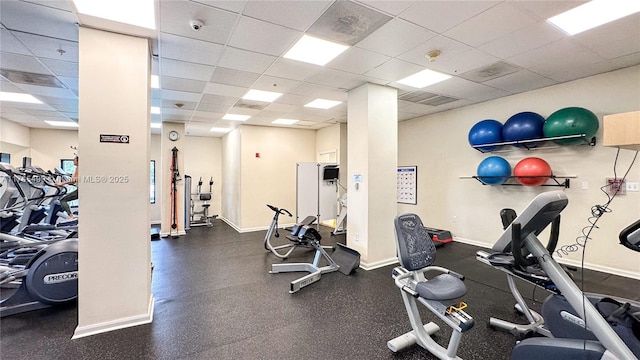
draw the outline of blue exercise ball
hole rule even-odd
[[[477,172],[478,179],[484,184],[489,185],[499,185],[505,183],[511,175],[511,167],[507,160],[498,156],[490,156],[485,159],[478,165]]]
[[[542,116],[534,112],[520,112],[510,117],[505,123],[502,128],[502,137],[505,142],[514,141],[530,140],[544,137],[544,132],[543,130],[545,122],[545,118]],[[535,146],[537,143],[526,143],[526,146]]]
[[[470,130],[468,136],[468,140],[471,146],[483,145],[484,144],[498,143],[503,141],[502,136],[502,130],[503,124],[496,120],[486,119],[475,124]],[[480,150],[485,151],[492,151],[496,146],[488,146],[486,147],[479,147]]]

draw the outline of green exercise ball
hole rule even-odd
[[[559,110],[551,114],[544,123],[543,128],[544,137],[553,137],[584,134],[586,135],[586,139],[578,138],[555,140],[553,141],[560,145],[571,145],[584,143],[584,141],[590,142],[597,132],[599,127],[599,122],[597,116],[589,110],[579,107],[568,107]]]

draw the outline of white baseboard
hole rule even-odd
[[[74,332],[72,339],[77,339],[98,334],[116,330],[135,326],[150,323],[153,321],[153,316],[155,300],[152,294],[149,300],[147,313],[139,315],[105,322],[86,326],[78,326]]]
[[[585,263],[584,268],[591,270],[602,272],[618,276],[630,278],[640,280],[640,273],[636,272],[623,270],[605,266],[589,263]],[[484,243],[476,241],[463,238],[455,237],[454,240],[458,242],[480,247],[490,249],[491,247]],[[559,258],[556,256],[553,258],[559,263],[576,267],[581,268],[582,265],[580,261],[571,259]]]
[[[163,238],[168,237],[175,233],[173,232],[161,232],[159,236]],[[186,231],[185,230],[181,230],[177,232],[177,235],[180,236],[186,235]]]
[[[151,220],[150,223],[152,225],[161,225],[162,221],[161,223],[161,220]]]
[[[238,232],[243,233],[268,230],[267,229],[271,226],[266,226],[247,228],[241,228],[236,225],[236,224],[225,218],[221,216],[217,217],[230,226]],[[288,224],[279,224],[278,228],[281,229],[295,225],[295,223],[292,223]]]
[[[485,243],[474,240],[463,238],[457,237],[453,237],[454,241],[466,244],[484,248],[487,249],[491,249],[491,246]]]
[[[382,267],[398,263],[398,259],[397,257],[393,257],[393,258],[386,259],[374,262],[369,263],[361,261],[360,265],[360,269],[361,268],[368,271],[376,269]]]

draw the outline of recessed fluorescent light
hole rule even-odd
[[[151,75],[151,88],[159,89],[160,87],[159,80],[159,76],[157,75]]]
[[[398,83],[416,88],[422,88],[445,80],[451,78],[451,76],[446,74],[441,73],[427,69],[426,69],[397,81]]]
[[[304,35],[284,56],[284,58],[295,60],[318,65],[323,66],[332,60],[346,50],[348,46],[331,42],[306,35]]]
[[[45,120],[45,124],[46,123],[52,126],[63,127],[78,127],[78,124],[74,122],[70,121],[51,121]]]
[[[594,0],[550,18],[546,20],[570,35],[573,35],[584,31],[616,20],[640,11],[640,1],[634,0]]]
[[[303,106],[306,107],[317,108],[324,109],[328,109],[333,107],[341,103],[341,101],[337,101],[322,99],[317,99]]]
[[[298,120],[292,119],[285,119],[281,118],[272,122],[272,124],[286,125],[290,125],[294,124],[298,122]]]
[[[259,101],[266,102],[272,102],[276,99],[282,95],[282,93],[273,92],[258,90],[250,89],[243,97],[243,99]]]
[[[151,114],[161,114],[160,107],[151,107]]]
[[[123,23],[155,30],[155,19],[154,0],[119,1],[73,0],[75,6],[79,13],[87,15]]]
[[[227,120],[241,121],[245,121],[249,119],[252,116],[247,115],[229,114],[225,114],[222,119]]]
[[[153,122],[150,124],[150,128],[156,129],[160,129],[162,126],[162,124],[160,123],[153,123]]]
[[[228,132],[232,130],[231,128],[223,128],[217,127],[213,127],[209,130],[212,132],[224,132],[224,133]]]
[[[0,92],[0,101],[9,101],[16,102],[29,103],[42,104],[42,102],[36,98],[29,94],[20,93],[4,92]]]

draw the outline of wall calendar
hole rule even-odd
[[[417,166],[400,166],[397,170],[397,203],[411,204],[416,205],[417,203]]]

